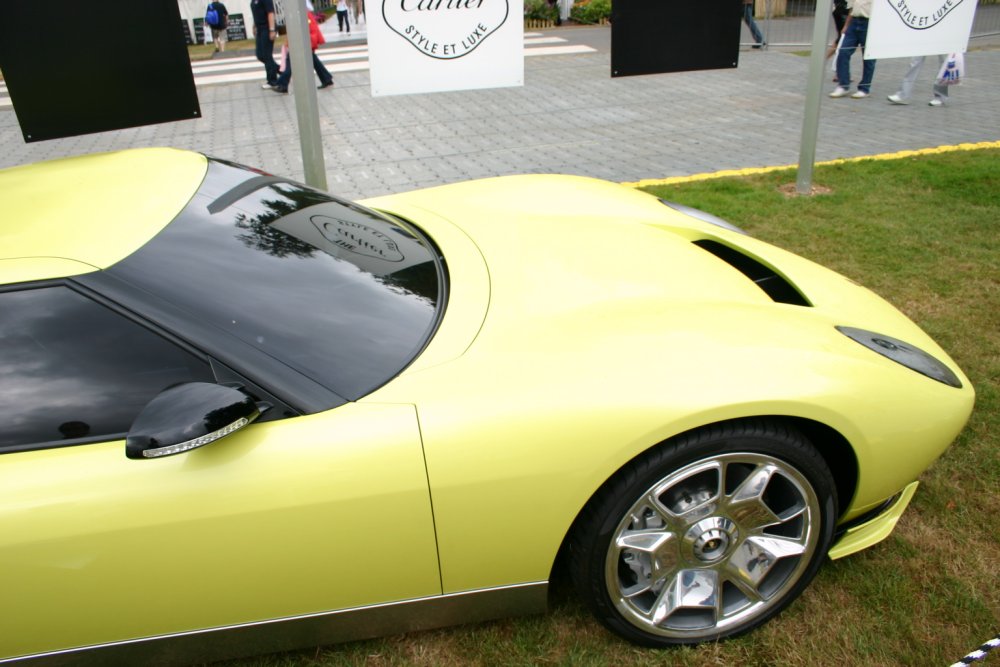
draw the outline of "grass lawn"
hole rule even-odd
[[[809,198],[785,197],[778,187],[794,181],[794,171],[654,188],[657,195],[710,211],[765,239],[834,269],[886,296],[937,339],[972,379],[979,396],[969,425],[946,454],[924,475],[916,497],[894,533],[880,545],[840,561],[826,563],[808,591],[776,620],[746,636],[718,644],[671,650],[648,650],[618,640],[592,621],[565,581],[554,582],[549,615],[346,644],[231,663],[240,666],[397,665],[790,665],[949,665],[1000,631],[1000,361],[1000,150],[982,150],[886,161],[868,161],[817,168],[814,181],[832,193]],[[984,664],[1000,666],[1000,655],[990,656]]]

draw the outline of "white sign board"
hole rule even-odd
[[[366,7],[371,87],[374,96],[518,86],[523,85],[523,0],[367,0]]]
[[[978,0],[875,0],[873,4],[864,58],[871,59],[943,54],[966,51]]]

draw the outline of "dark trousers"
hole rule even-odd
[[[328,84],[333,81],[333,77],[320,60],[314,51],[312,57],[314,69],[322,84]],[[285,65],[285,70],[281,72],[276,85],[279,90],[287,90],[292,77],[291,60],[290,54]]]
[[[265,69],[267,83],[273,85],[277,84],[279,66],[274,60],[273,55],[274,43],[269,37],[268,26],[259,27],[259,25],[256,30],[256,58],[264,65]]]
[[[869,18],[853,16],[850,20],[845,31],[843,41],[837,57],[836,65],[839,85],[845,88],[849,87],[850,81],[850,60],[856,49],[860,46],[863,54],[866,43],[869,22]],[[858,91],[870,92],[876,61],[872,60],[863,60],[862,78],[858,86]]]
[[[350,30],[348,11],[344,10],[345,11],[338,10],[337,14],[339,30],[342,32],[346,26],[347,31],[349,34]]]

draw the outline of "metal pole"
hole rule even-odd
[[[326,169],[319,123],[318,102],[316,88],[313,84],[313,71],[311,43],[308,28],[304,0],[285,0],[284,7],[289,49],[288,57],[292,67],[293,76],[297,76],[297,83],[293,89],[306,184],[318,189],[327,190]]]
[[[805,105],[796,187],[798,194],[807,194],[811,192],[813,170],[814,166],[819,122],[820,106],[825,68],[828,35],[832,9],[832,0],[817,0],[816,10]]]

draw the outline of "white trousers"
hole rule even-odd
[[[919,56],[912,59],[908,70],[902,81],[900,95],[903,99],[908,100],[912,97],[915,84],[921,68],[925,60],[926,56]],[[946,101],[948,98],[948,86],[938,84],[936,80],[937,74],[944,62],[946,55],[938,55],[938,69],[934,72],[935,82],[933,88],[935,97]]]

